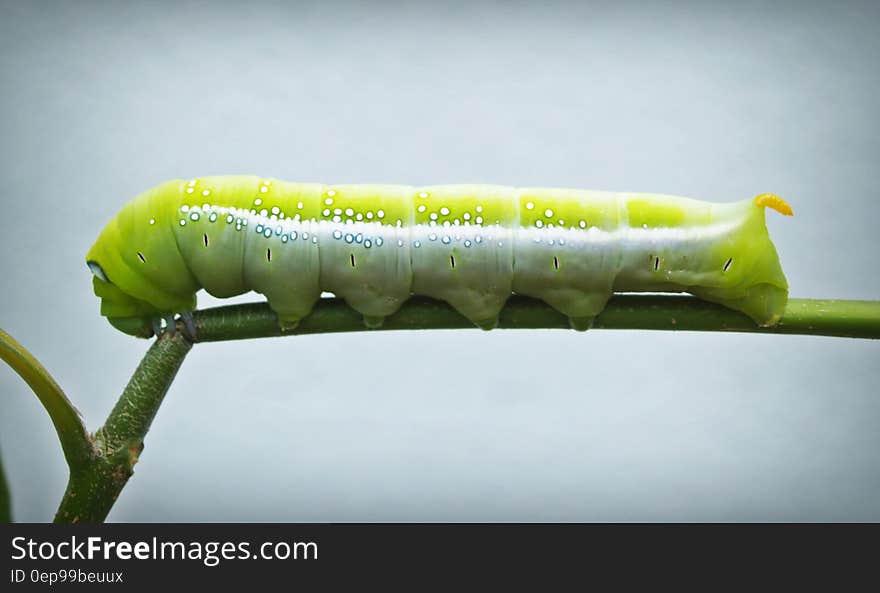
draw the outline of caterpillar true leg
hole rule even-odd
[[[193,342],[197,341],[197,334],[196,329],[192,315],[192,311],[183,311],[181,314],[181,318],[183,321],[187,336]]]
[[[169,337],[173,337],[176,333],[176,325],[175,318],[174,314],[170,314],[164,317],[166,322],[165,332],[168,333]]]

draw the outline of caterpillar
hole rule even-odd
[[[363,316],[366,326],[377,327],[414,293],[443,300],[482,329],[493,328],[508,296],[514,293],[539,298],[569,318],[573,328],[586,330],[614,292],[685,292],[742,312],[761,325],[776,324],[788,299],[788,285],[765,224],[765,207],[791,216],[791,206],[772,193],[733,203],[713,203],[675,196],[546,188],[518,188],[488,185],[445,185],[422,187],[395,185],[325,185],[246,176],[217,176],[165,182],[130,201],[104,228],[86,257],[103,315],[117,329],[136,336],[153,336],[159,319],[193,311],[200,288],[221,299],[252,290],[265,295],[283,330],[294,329],[326,290],[342,298]]]

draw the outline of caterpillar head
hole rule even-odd
[[[109,280],[101,265],[97,261],[87,260],[87,265],[93,275],[93,287],[95,295],[101,298],[101,314],[107,318],[110,324],[122,332],[139,337],[149,338],[153,335],[152,320],[162,314],[148,303],[127,294]]]
[[[86,262],[93,275],[93,291],[101,300],[101,312],[113,326],[127,334],[143,337],[153,336],[152,323],[156,318],[195,309],[195,292],[200,288],[182,260],[172,228],[177,222],[175,197],[177,182],[151,189],[127,204],[104,228],[86,256]]]

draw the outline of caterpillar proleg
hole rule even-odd
[[[334,293],[363,315],[366,324],[377,327],[413,294],[442,299],[481,328],[492,329],[510,293],[539,298],[570,318],[573,328],[586,329],[614,292],[685,292],[745,313],[762,326],[778,322],[788,298],[788,285],[763,218],[766,206],[790,216],[791,208],[779,197],[768,193],[735,203],[713,203],[675,196],[546,188],[520,188],[486,185],[447,185],[420,187],[393,185],[330,185],[288,182],[251,176],[219,176],[165,182],[133,199],[107,224],[86,257],[103,315],[122,332],[149,337],[155,319],[193,310],[200,288],[221,299],[253,290],[266,296],[283,329],[293,328],[313,307],[323,291]]]

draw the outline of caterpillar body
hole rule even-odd
[[[229,297],[253,290],[266,296],[283,329],[293,328],[309,313],[324,291],[334,293],[363,315],[366,325],[376,327],[415,293],[443,300],[481,328],[492,329],[510,293],[538,297],[567,316],[576,329],[586,329],[614,292],[686,292],[743,312],[763,326],[778,322],[788,298],[787,282],[765,224],[765,206],[790,215],[790,206],[772,193],[726,205],[664,195],[482,185],[403,186],[395,185],[329,185],[287,182],[250,176],[219,176],[165,182],[130,201],[105,227],[86,257],[96,295],[102,299],[101,311],[116,328],[133,335],[150,336],[155,319],[193,310],[200,288],[217,297]]]

